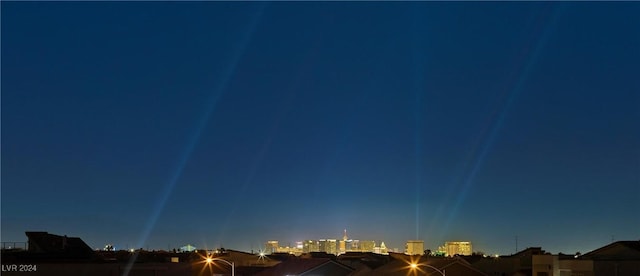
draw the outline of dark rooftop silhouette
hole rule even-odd
[[[352,268],[326,258],[292,258],[281,263],[273,267],[256,274],[258,276],[302,275],[333,275],[331,276],[349,275],[353,270]]]
[[[94,251],[81,239],[77,237],[70,237],[51,234],[47,232],[29,232],[24,232],[28,238],[28,252],[32,258],[39,259],[53,259],[62,260],[66,259],[71,260],[90,260],[98,258]]]

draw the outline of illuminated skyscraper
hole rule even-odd
[[[344,229],[344,233],[343,238],[340,242],[339,240],[339,252],[340,254],[344,254],[346,252],[347,248],[347,242],[348,240],[347,231],[348,230]]]
[[[388,250],[384,242],[381,242],[380,246],[378,247],[379,246],[374,247],[374,248],[373,252],[379,254],[388,254]]]
[[[446,256],[465,255],[472,255],[472,247],[471,242],[461,242],[458,241],[454,242],[446,242],[444,247],[446,254]]]
[[[374,247],[375,249],[376,245],[375,241],[368,240],[370,241],[359,241],[359,243],[358,250],[364,252],[374,252]]]
[[[335,239],[322,239],[318,241],[319,243],[319,251],[337,255],[337,240]]]
[[[276,253],[278,249],[279,246],[278,241],[273,241],[273,240],[271,241],[267,241],[267,243],[265,245],[265,253],[269,254]]]
[[[310,240],[305,240],[303,244],[303,251],[304,253],[315,252],[320,252],[319,243],[318,241]]]
[[[410,240],[406,242],[405,250],[405,254],[410,255],[423,255],[424,253],[424,241],[422,240]]]
[[[360,241],[358,240],[350,240],[350,244],[347,247],[347,251],[361,251],[360,248]]]

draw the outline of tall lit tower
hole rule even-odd
[[[339,240],[339,253],[342,254],[346,253],[346,246],[348,237],[347,235],[347,231],[348,230],[344,229],[344,233],[343,238],[340,242]]]
[[[278,241],[272,240],[271,241],[267,241],[267,242],[265,245],[265,252],[269,254],[271,254],[276,253],[279,246],[278,243]]]
[[[405,250],[405,254],[410,255],[423,255],[424,251],[424,241],[422,240],[410,240],[406,242]]]

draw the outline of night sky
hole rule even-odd
[[[615,240],[640,240],[640,3],[537,3],[241,2],[131,2],[1,3],[2,140],[1,241],[26,241],[25,230],[81,237],[94,249],[111,242],[117,248],[175,249],[188,243],[207,248],[223,247],[249,251],[263,248],[266,241],[274,239],[285,245],[304,239],[340,238],[345,227],[351,238],[382,240],[391,248],[403,249],[405,240],[420,238],[433,250],[448,240],[472,241],[476,252],[513,254],[517,235],[519,249],[534,245],[555,253],[587,252]]]

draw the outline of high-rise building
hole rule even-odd
[[[276,253],[285,253],[294,255],[298,256],[302,254],[303,253],[302,242],[300,242],[299,246],[297,245],[294,247],[291,246],[279,247],[276,249]]]
[[[374,247],[373,252],[377,254],[388,254],[388,250],[384,242],[381,242],[380,246],[378,246]]]
[[[364,252],[373,252],[376,245],[375,241],[370,240],[362,240],[364,241],[359,241],[359,243],[358,250]]]
[[[268,254],[272,254],[277,252],[279,246],[278,241],[273,240],[271,241],[267,241],[267,243],[265,245],[265,253]]]
[[[344,254],[347,250],[348,246],[347,244],[349,240],[348,241],[347,231],[345,228],[344,231],[343,239],[339,241],[339,254]]]
[[[319,245],[319,251],[337,255],[337,240],[335,239],[322,239],[318,241]]]
[[[358,240],[350,240],[349,246],[347,247],[347,251],[361,251],[360,248],[360,241]]]
[[[318,252],[320,251],[319,247],[319,243],[318,241],[310,240],[305,240],[303,243],[303,252],[305,253],[314,252]]]
[[[455,242],[446,242],[444,248],[446,256],[465,255],[472,255],[472,246],[471,242],[453,241]]]
[[[405,254],[410,255],[423,255],[424,253],[424,241],[422,240],[410,240],[406,242],[405,250]]]

